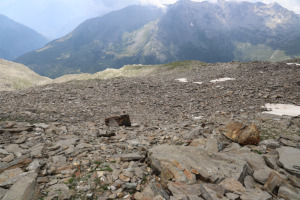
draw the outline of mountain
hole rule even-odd
[[[43,77],[37,74],[24,65],[5,60],[1,59],[0,60],[0,91],[9,91],[19,89],[23,89],[38,85],[49,84],[47,83],[52,83],[52,82],[51,78]]]
[[[282,7],[278,3],[271,4],[240,2],[230,2],[219,0],[217,4],[206,2],[195,2],[188,0],[182,0],[163,10],[154,7],[130,6],[119,11],[115,11],[101,17],[88,20],[83,23],[72,32],[64,37],[49,43],[43,48],[19,57],[15,61],[23,63],[41,75],[52,77],[57,77],[65,74],[86,72],[92,73],[109,68],[119,68],[127,64],[157,64],[180,60],[200,60],[206,62],[225,62],[235,60],[245,61],[254,60],[260,60],[277,61],[300,57],[300,16]]]
[[[12,60],[16,58],[21,55],[37,49],[42,47],[48,42],[46,38],[40,34],[33,30],[23,25],[12,20],[5,16],[0,14],[0,57],[5,59]]]

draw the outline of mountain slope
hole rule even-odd
[[[52,83],[52,80],[49,78],[40,76],[31,70],[27,67],[21,64],[16,63],[1,59],[0,60],[0,91],[9,91],[19,89],[23,89],[37,85],[41,85],[45,84]]]
[[[38,73],[51,77],[57,77],[65,74],[85,72],[92,73],[109,68],[119,68],[127,64],[158,64],[180,60],[200,60],[206,62],[225,62],[235,60],[245,61],[254,60],[280,61],[300,56],[300,16],[282,7],[278,4],[268,4],[243,2],[239,3],[235,2],[220,1],[216,4],[205,2],[195,2],[187,0],[182,0],[169,6],[165,12],[151,7],[133,6],[110,13],[104,16],[88,20],[82,24],[67,36],[51,42],[42,49],[19,57],[16,61],[23,63]]]
[[[35,31],[25,26],[10,19],[5,16],[0,14],[0,45],[1,43],[0,50],[0,58],[9,59],[7,60],[12,60],[21,55],[27,53],[36,49],[40,48],[47,43],[47,39],[43,36]]]

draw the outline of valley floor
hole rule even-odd
[[[14,188],[19,187],[18,179],[26,177],[29,183],[25,186],[34,191],[39,188],[38,197],[46,199],[124,199],[233,199],[250,199],[250,195],[257,194],[253,199],[277,199],[276,195],[289,199],[299,192],[299,168],[291,172],[283,160],[279,166],[272,167],[263,161],[267,157],[274,155],[274,159],[280,159],[284,152],[298,152],[300,148],[300,119],[297,113],[299,107],[295,107],[295,116],[281,116],[264,113],[266,104],[288,104],[300,107],[300,67],[295,64],[260,62],[245,63],[233,62],[208,65],[183,71],[147,76],[101,80],[72,81],[67,83],[46,85],[13,92],[0,92],[0,172],[0,198],[7,199],[15,194]],[[226,167],[218,170],[216,177],[193,171],[195,164],[188,164],[192,160],[185,160],[179,155],[194,156],[198,153],[209,159],[210,146],[215,146],[212,151],[215,156],[221,156],[224,162],[230,162],[224,156],[232,151],[240,152],[240,163],[232,166],[237,169],[251,167],[245,174],[227,174]],[[253,145],[241,146],[224,137],[219,130],[231,121],[236,121],[247,125],[254,124],[258,127],[262,140],[272,141],[276,148],[268,143]],[[283,174],[288,182],[289,190],[282,186],[280,194],[268,188],[268,175],[263,181],[254,173]],[[104,122],[106,117],[128,113],[134,126],[130,127],[107,127]],[[228,178],[233,178],[239,185],[232,188],[223,183]],[[199,193],[188,193],[193,187],[198,188]],[[171,161],[167,161],[168,155],[160,155],[160,151],[169,154]],[[220,194],[216,188],[220,186],[225,191]],[[256,163],[247,160],[247,156],[252,156]],[[253,179],[251,187],[244,180]],[[218,161],[211,161],[211,168]],[[298,154],[292,162],[300,159]],[[14,182],[6,183],[14,178]],[[224,144],[222,148],[217,145]]]

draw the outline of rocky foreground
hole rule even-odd
[[[145,200],[158,199],[191,200],[240,199],[244,200],[271,199],[300,199],[300,116],[283,116],[266,114],[265,103],[293,104],[300,107],[300,66],[296,64],[259,62],[241,63],[235,62],[225,64],[215,64],[163,75],[105,80],[76,81],[63,84],[53,84],[20,91],[0,92],[0,199],[6,200],[27,199],[136,199]],[[104,119],[124,113],[129,114],[132,126],[119,126],[117,119]],[[211,81],[226,77],[231,78],[224,82]]]

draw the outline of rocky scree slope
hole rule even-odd
[[[42,48],[36,51],[24,55],[14,60],[24,64],[39,74],[53,78],[68,74],[72,74],[80,72],[93,73],[109,68],[119,68],[129,64],[141,64],[145,65],[166,63],[181,60],[200,60],[204,62],[229,62],[233,60],[246,61],[255,60],[280,61],[300,56],[299,51],[300,20],[299,16],[277,4],[270,4],[241,2],[241,3],[226,1],[216,3],[181,0],[167,8],[165,12],[157,8],[137,6],[130,6],[119,11],[115,11],[106,15],[85,21],[69,34],[59,39],[52,41]]]
[[[77,81],[61,84],[54,84],[26,89],[22,91],[0,92],[0,139],[0,199],[108,199],[243,199],[299,199],[300,181],[299,163],[300,139],[300,117],[294,117],[263,114],[265,103],[278,103],[299,105],[299,72],[298,60],[294,60],[293,64],[261,62],[241,63],[237,62],[213,64],[180,72],[151,76],[99,80]],[[240,145],[226,138],[222,133],[224,126],[233,121],[237,121],[247,125],[256,124],[260,132],[262,141],[256,145]],[[132,122],[132,127],[105,126],[105,118],[125,112],[129,114]],[[225,77],[236,79],[223,82],[210,82]]]

